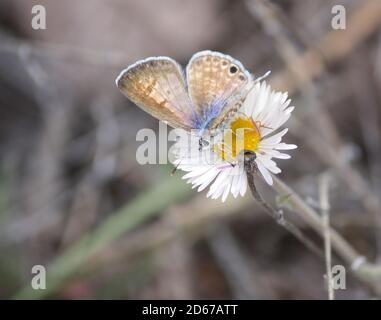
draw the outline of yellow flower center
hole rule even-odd
[[[213,151],[219,155],[224,161],[233,162],[235,161],[237,157],[243,150],[256,152],[261,138],[258,127],[255,123],[251,118],[240,115],[240,116],[234,119],[231,122],[228,129],[225,130],[222,140],[217,143],[213,145]]]

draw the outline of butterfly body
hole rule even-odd
[[[187,64],[185,75],[181,66],[174,60],[168,57],[153,57],[138,61],[122,71],[116,81],[117,86],[134,103],[150,114],[176,128],[182,128],[188,131],[196,130],[201,137],[206,132],[212,134],[218,129],[223,127],[225,121],[237,111],[248,91],[252,78],[251,74],[244,68],[240,62],[227,55],[211,51],[202,51],[195,54]]]

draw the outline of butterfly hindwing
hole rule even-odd
[[[208,51],[202,51],[195,54],[191,59],[186,70],[187,82],[189,95],[197,112],[204,118],[205,124],[205,129],[214,129],[218,127],[230,113],[238,108],[237,103],[247,92],[246,89],[251,80],[251,74],[244,68],[240,62],[227,55],[216,52]]]
[[[166,57],[155,57],[139,61],[122,71],[116,81],[117,86],[129,99],[145,111],[158,119],[163,121],[175,128],[182,128],[188,130],[192,129],[194,112],[191,101],[187,92],[185,81],[181,67],[177,62],[170,58]]]

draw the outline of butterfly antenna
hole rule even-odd
[[[269,71],[268,71],[263,75],[253,80],[249,89],[247,89],[247,92],[241,100],[241,103],[243,103],[247,97],[249,92],[253,89],[256,84],[261,81],[268,77],[271,73],[270,69]]]
[[[171,174],[169,175],[173,176],[176,172],[178,169],[179,165],[180,165],[182,160],[180,160],[180,162],[175,166],[171,172]]]
[[[254,84],[255,84],[263,80],[268,77],[271,73],[270,69],[269,71],[268,71],[263,75],[255,79],[254,80]]]
[[[247,89],[246,93],[242,99],[241,100],[241,104],[247,98],[248,94],[254,87],[257,83],[263,80],[268,77],[271,73],[271,71],[269,70],[263,75],[255,79],[251,82],[251,84],[250,88]]]

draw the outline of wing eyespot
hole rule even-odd
[[[238,70],[238,68],[234,65],[232,65],[229,70],[230,74],[232,74],[232,75],[236,73]]]

